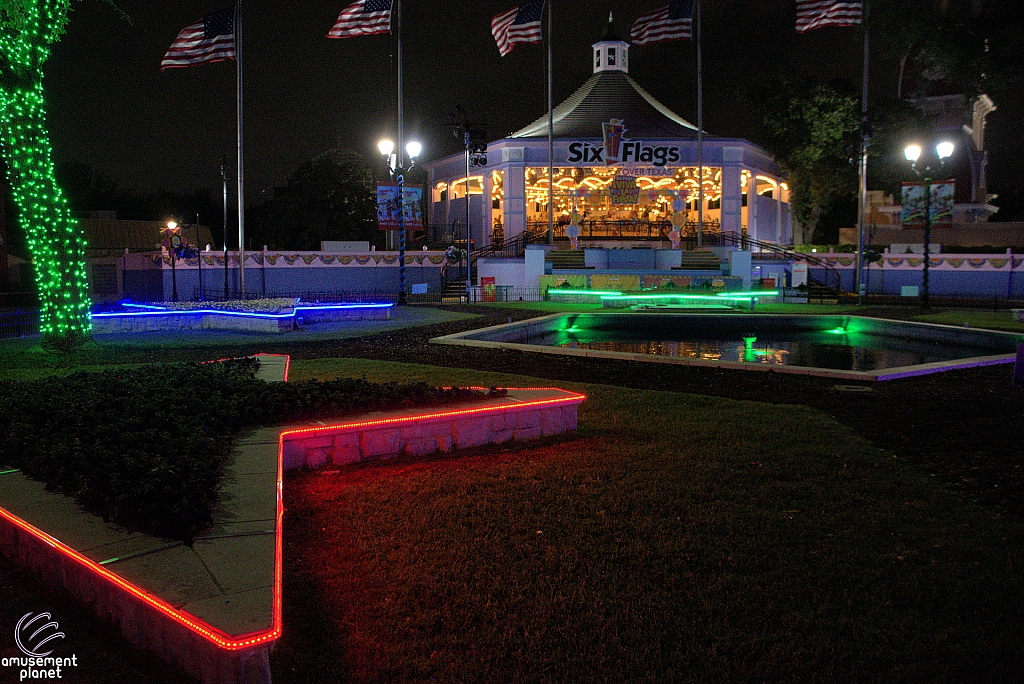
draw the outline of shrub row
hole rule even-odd
[[[189,542],[210,523],[223,470],[231,451],[233,436],[245,428],[320,418],[334,418],[371,411],[444,404],[482,396],[466,389],[438,389],[424,384],[372,383],[359,379],[270,384],[254,378],[259,366],[257,359],[240,359],[223,363],[163,365],[98,373],[79,373],[62,378],[0,383],[0,464],[21,469],[28,477],[46,482],[47,488],[73,497],[87,511],[131,529]]]

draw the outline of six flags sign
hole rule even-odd
[[[588,143],[577,141],[569,144],[567,162],[572,163],[598,163],[610,166],[633,164],[647,164],[657,167],[663,167],[667,164],[680,162],[680,147],[670,146],[645,146],[643,141],[626,139],[624,135],[626,129],[621,119],[612,119],[608,122],[602,124],[603,134],[603,145],[599,147]]]

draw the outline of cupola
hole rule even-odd
[[[595,74],[607,71],[617,71],[628,73],[628,56],[629,44],[619,38],[615,31],[612,14],[610,11],[608,24],[605,34],[600,41],[593,45],[594,55],[594,67],[593,71]]]

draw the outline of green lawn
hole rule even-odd
[[[453,458],[403,460],[289,477],[286,486],[286,632],[273,661],[277,682],[511,682],[1018,681],[1024,648],[1024,579],[1020,530],[963,500],[920,472],[867,444],[831,418],[811,409],[592,385],[565,385],[588,393],[576,435],[543,443],[486,448]],[[294,377],[364,376],[371,380],[409,379],[437,383],[522,384],[529,378],[400,364],[351,360],[296,361]]]

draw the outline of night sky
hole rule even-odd
[[[235,155],[235,64],[231,62],[160,72],[159,60],[180,29],[227,5],[226,0],[161,2],[121,0],[132,21],[126,22],[100,0],[76,2],[67,34],[55,48],[46,70],[56,161],[86,163],[139,190],[219,188],[220,157]],[[247,203],[283,180],[297,165],[340,143],[377,162],[376,141],[384,135],[395,136],[395,40],[389,35],[336,40],[324,37],[347,0],[291,2],[247,1],[244,6],[245,126]],[[425,161],[458,151],[457,142],[445,126],[447,114],[460,103],[474,119],[487,122],[490,139],[498,139],[546,112],[546,49],[541,46],[520,46],[501,59],[489,30],[490,16],[511,7],[517,0],[442,3],[408,0],[403,5],[407,133],[423,142]],[[793,29],[795,10],[792,0],[727,0],[707,4],[704,17],[705,129],[715,135],[758,140],[755,116],[738,96],[749,82],[785,73],[860,83],[862,42],[859,28],[828,28],[798,36]],[[590,45],[602,36],[611,9],[620,35],[625,39],[635,18],[665,0],[598,0],[591,2],[555,0],[555,103],[570,95],[591,73]],[[686,41],[631,49],[630,74],[654,96],[686,119],[695,120],[695,81],[692,43]],[[1024,188],[1024,97],[998,97],[987,130],[990,191]],[[872,52],[871,96],[895,95],[900,53]]]

